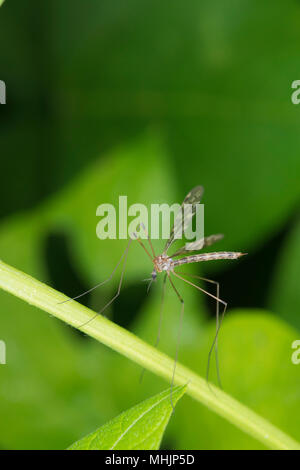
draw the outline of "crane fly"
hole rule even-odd
[[[213,342],[209,351],[207,364],[206,375],[207,383],[209,378],[209,371],[212,352],[215,348],[215,352],[218,380],[221,387],[221,382],[219,372],[217,347],[219,330],[227,308],[227,303],[220,298],[220,287],[218,282],[192,274],[182,272],[175,269],[186,264],[225,259],[237,259],[246,254],[241,252],[225,251],[202,253],[197,253],[205,247],[210,246],[223,238],[222,234],[211,235],[187,244],[169,256],[167,253],[174,241],[178,239],[180,234],[185,233],[186,228],[190,225],[196,212],[197,206],[200,202],[203,194],[203,186],[196,186],[186,196],[176,217],[169,238],[166,243],[163,251],[160,255],[156,255],[150,238],[145,227],[142,223],[138,225],[144,230],[147,239],[149,243],[150,251],[149,251],[136,233],[131,234],[135,237],[130,239],[120,259],[109,277],[87,291],[71,299],[61,302],[62,303],[77,299],[110,281],[123,260],[123,266],[117,292],[113,298],[96,314],[86,322],[81,325],[80,328],[86,325],[99,315],[105,311],[120,294],[124,276],[128,252],[131,243],[134,239],[140,244],[153,263],[153,268],[148,289],[157,278],[160,273],[164,273],[159,326],[158,334],[155,344],[155,348],[159,342],[166,283],[168,280],[181,305],[180,317],[174,364],[172,375],[170,394],[171,405],[173,409],[172,392],[174,383],[180,338],[181,327],[184,311],[184,300],[173,281],[175,277],[216,300],[216,331]],[[215,295],[204,289],[185,277],[207,282],[216,286],[216,293]],[[188,203],[192,209],[188,213],[184,212],[184,208]],[[220,317],[219,304],[223,304],[223,309]]]

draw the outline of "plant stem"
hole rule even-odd
[[[95,316],[96,313],[75,301],[58,304],[69,298],[28,275],[0,261],[0,287],[16,296],[62,320],[72,326],[79,329],[85,333],[156,374],[170,381],[172,377],[173,365],[173,360],[153,347],[147,344],[131,333],[100,315]],[[300,449],[300,444],[267,421],[213,385],[208,386],[207,382],[202,378],[182,365],[177,364],[175,379],[175,383],[179,385],[188,384],[186,393],[200,402],[242,430],[272,449]],[[92,317],[93,320],[87,323]]]

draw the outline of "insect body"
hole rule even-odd
[[[244,253],[236,252],[229,252],[225,251],[223,252],[215,252],[196,255],[192,255],[188,257],[186,257],[173,261],[172,262],[173,267],[179,266],[179,265],[198,262],[215,260],[224,259],[236,259],[244,255]]]
[[[175,267],[184,264],[194,263],[204,261],[208,261],[222,259],[236,259],[244,255],[244,253],[238,252],[225,252],[216,252],[208,253],[197,255],[193,255],[175,260],[168,256],[164,254],[160,255],[153,259],[153,261],[155,268],[152,274],[152,276],[156,277],[157,273],[164,271],[173,272]]]
[[[171,258],[164,254],[158,256],[153,259],[154,267],[154,271],[152,272],[152,276],[156,278],[157,274],[157,272],[167,271],[169,272],[174,269],[173,262],[172,258]]]
[[[237,259],[246,254],[241,252],[224,251],[198,254],[190,254],[199,251],[204,247],[209,246],[223,238],[222,234],[211,235],[187,244],[169,257],[166,252],[177,238],[179,233],[182,233],[187,228],[196,212],[196,205],[199,204],[203,193],[203,187],[197,186],[190,191],[182,203],[181,208],[175,219],[174,226],[171,231],[170,237],[166,243],[163,254],[156,256],[150,239],[143,224],[140,225],[146,233],[153,257],[149,252],[136,234],[133,234],[152,261],[154,266],[151,277],[149,287],[156,280],[158,273],[165,272],[162,297],[162,305],[163,305],[165,285],[167,277],[181,304],[180,326],[181,325],[184,309],[184,300],[175,286],[171,277],[176,277],[203,292],[216,300],[216,334],[208,356],[207,371],[207,381],[209,374],[210,359],[214,346],[216,353],[216,364],[219,384],[221,385],[218,362],[217,343],[219,329],[227,307],[227,303],[220,299],[220,294],[219,283],[215,281],[186,273],[177,272],[176,267],[186,264],[208,261],[226,259]],[[216,285],[216,295],[214,295],[187,279],[186,276],[202,280]],[[180,335],[179,330],[171,387],[171,404],[172,402],[172,389],[174,381]],[[192,204],[192,210],[186,215],[184,208],[184,204]],[[219,306],[220,302],[223,306],[221,321],[219,319]],[[160,333],[160,326],[159,330],[155,346],[158,344]],[[184,257],[178,258],[178,257],[189,254]]]
[[[158,273],[164,273],[161,309],[159,326],[161,323],[162,315],[162,308],[164,301],[165,288],[167,279],[168,279],[181,304],[180,325],[181,326],[184,310],[184,301],[173,281],[174,278],[177,278],[216,300],[216,332],[214,340],[208,355],[207,370],[207,381],[208,379],[211,354],[214,348],[216,353],[216,361],[218,380],[221,386],[218,363],[217,350],[217,345],[218,335],[222,320],[226,311],[227,303],[220,298],[220,290],[218,282],[188,273],[183,273],[175,269],[186,264],[225,259],[237,259],[247,253],[227,251],[201,253],[197,253],[205,247],[209,246],[223,238],[222,234],[212,235],[186,244],[169,257],[167,252],[175,240],[179,238],[179,234],[185,233],[185,229],[189,226],[195,214],[203,193],[203,187],[197,186],[187,194],[175,219],[174,225],[170,233],[170,236],[161,255],[156,255],[151,241],[143,224],[139,224],[145,232],[149,243],[151,254],[135,232],[133,236],[139,243],[150,258],[153,265],[153,269],[148,290],[152,282],[156,281]],[[109,281],[113,276],[121,262],[123,261],[123,266],[120,281],[116,295],[103,307],[99,313],[80,326],[82,327],[91,322],[98,314],[103,313],[106,308],[117,298],[120,292],[123,280],[128,252],[132,239],[130,239],[126,248],[121,258],[111,274],[106,280],[74,298],[73,300],[82,296]],[[214,295],[188,279],[186,277],[193,278],[216,285],[216,294]],[[179,327],[175,359],[171,384],[171,401],[172,407],[172,390],[174,382],[180,336],[180,329]],[[186,214],[184,210],[185,203],[191,205],[191,210]],[[223,304],[223,309],[221,319],[219,317],[219,304]],[[158,343],[160,335],[160,326],[155,345],[156,347]]]

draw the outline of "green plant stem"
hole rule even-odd
[[[173,360],[157,350],[126,330],[110,321],[104,317],[83,306],[75,301],[59,303],[69,298],[61,293],[40,282],[28,275],[0,261],[0,286],[5,290],[35,306],[51,314],[85,333],[156,374],[166,379],[170,382],[172,377],[173,365]],[[300,449],[300,444],[267,421],[213,385],[208,386],[206,381],[179,363],[176,369],[175,383],[179,385],[188,384],[186,393],[206,406],[242,430],[272,449]],[[93,320],[87,323],[92,317]]]

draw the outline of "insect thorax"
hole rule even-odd
[[[173,260],[166,255],[163,254],[158,256],[153,260],[155,268],[157,272],[168,271],[172,270],[173,268]]]

